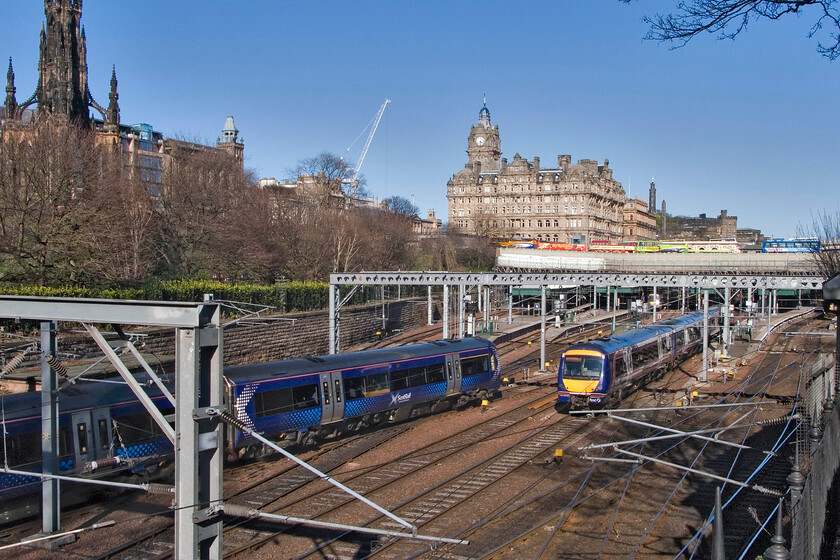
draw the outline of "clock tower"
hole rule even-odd
[[[479,113],[479,122],[471,128],[468,140],[468,165],[480,163],[480,171],[498,171],[500,167],[500,157],[501,153],[498,126],[491,125],[490,114],[485,102]]]

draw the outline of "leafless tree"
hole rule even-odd
[[[840,54],[840,13],[837,5],[839,0],[685,0],[678,2],[672,14],[656,14],[643,20],[651,26],[644,39],[662,42],[670,42],[674,48],[682,47],[695,37],[705,32],[716,34],[718,39],[733,39],[746,29],[750,23],[762,20],[778,20],[788,15],[798,16],[806,13],[815,18],[807,37],[812,38],[821,34],[827,35],[827,39],[818,41],[817,51],[833,62]],[[627,3],[633,0],[620,0]]]
[[[402,214],[409,216],[418,216],[419,210],[415,204],[406,198],[399,196],[394,196],[383,199],[382,201],[389,211]]]
[[[60,282],[69,283],[85,281],[92,275],[85,267],[91,255],[106,249],[102,247],[102,236],[111,226],[109,211],[117,197],[112,185],[119,172],[112,146],[98,142],[91,131],[72,126],[65,121],[43,118],[31,127],[5,130],[0,141],[0,254],[2,258],[0,273],[7,279],[41,285]]]
[[[825,278],[829,278],[840,272],[840,209],[833,212],[824,209],[816,213],[812,213],[812,223],[808,226],[799,228],[801,237],[814,237],[820,240],[820,252],[813,254],[816,266],[820,272]]]
[[[158,255],[156,251],[156,243],[161,237],[156,202],[140,180],[139,174],[129,174],[118,168],[110,168],[108,174],[112,179],[111,188],[113,195],[108,211],[110,217],[107,227],[97,232],[98,242],[98,250],[92,251],[88,258],[86,268],[98,283],[137,285],[156,270]],[[110,164],[114,166],[121,166],[120,154],[115,154]]]
[[[170,273],[183,277],[205,274],[210,275],[222,272],[227,258],[236,248],[230,244],[237,236],[244,215],[242,209],[254,186],[246,177],[237,161],[225,153],[212,149],[204,149],[194,144],[172,144],[171,159],[162,176],[158,215],[162,228],[162,235],[157,248]]]
[[[300,160],[296,166],[287,172],[300,181],[303,177],[309,180],[310,194],[325,199],[332,197],[350,195],[350,184],[354,174],[353,164],[330,152],[323,152],[316,156]],[[358,195],[362,197],[366,196],[364,175],[359,175],[358,179]],[[313,185],[317,190],[311,188]]]

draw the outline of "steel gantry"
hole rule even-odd
[[[665,288],[695,288],[701,290],[723,290],[728,297],[731,289],[760,290],[773,294],[777,290],[821,290],[823,279],[807,274],[697,273],[633,273],[598,271],[594,272],[487,272],[475,273],[381,271],[377,272],[339,273],[330,275],[330,353],[340,352],[340,310],[349,299],[349,295],[341,298],[342,286],[353,292],[360,286],[370,285],[377,286],[442,286],[443,290],[443,338],[449,338],[449,301],[451,288],[459,287],[458,318],[458,337],[463,336],[464,289],[468,286],[485,287],[539,287],[541,291],[541,369],[545,363],[545,353],[546,289],[552,286],[588,286],[610,288],[660,287]]]
[[[60,526],[59,481],[53,475],[58,475],[58,401],[59,387],[55,367],[57,322],[76,322],[82,324],[173,444],[175,451],[175,559],[221,559],[222,514],[218,508],[222,499],[223,437],[221,422],[204,411],[212,408],[223,409],[222,356],[222,333],[218,303],[149,302],[114,300],[0,296],[0,317],[41,321],[42,456],[44,481],[42,485],[42,532],[46,535],[59,533]],[[174,429],[149,399],[142,387],[138,386],[118,355],[100,333],[95,324],[115,325],[119,333],[119,324],[176,328],[175,356],[176,360],[175,424]],[[121,340],[120,344],[139,358],[130,340]],[[153,379],[159,381],[149,365],[138,359]]]

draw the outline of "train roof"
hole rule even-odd
[[[120,376],[103,380],[107,382],[82,380],[74,384],[62,384],[58,396],[58,406],[60,412],[107,406],[128,400],[135,401],[137,398],[127,384],[123,383]],[[0,396],[0,408],[6,420],[12,420],[40,414],[41,404],[41,390],[31,392],[17,393]],[[147,385],[145,389],[150,398],[157,398],[163,396],[157,386],[149,384],[150,379],[146,373],[142,372],[134,375],[140,384]],[[173,385],[167,382],[171,390]]]
[[[411,358],[419,358],[448,353],[491,348],[493,343],[478,337],[469,337],[462,339],[449,339],[403,346],[313,357],[305,357],[286,360],[245,365],[226,367],[224,373],[228,382],[239,383],[262,380],[269,377],[307,374],[362,366],[372,364],[405,360]]]
[[[704,313],[691,313],[659,322],[624,333],[605,338],[593,340],[574,347],[596,349],[606,353],[610,353],[627,346],[633,346],[660,335],[670,332],[676,327],[693,323],[702,319]],[[709,308],[710,316],[718,312],[719,308]]]

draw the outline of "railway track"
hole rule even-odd
[[[715,485],[697,476],[675,473],[674,469],[619,463],[598,463],[589,469],[578,471],[574,476],[543,495],[522,500],[485,524],[476,525],[458,535],[473,540],[469,554],[448,545],[418,556],[425,558],[455,558],[463,555],[472,558],[541,558],[660,557],[664,544],[673,549],[672,539],[684,531],[685,523],[695,523],[709,514]],[[760,449],[774,449],[780,453],[776,457],[753,451],[722,452],[715,446],[649,444],[638,450],[648,456],[672,460],[676,463],[693,465],[697,469],[772,489],[784,491],[790,464],[782,452],[790,430],[766,428],[758,431],[742,430],[735,442],[746,443]],[[727,528],[727,558],[738,558],[745,547],[751,547],[750,554],[762,551],[769,543],[753,539],[757,525],[744,522],[757,517],[763,521],[778,501],[778,496],[745,490],[731,484],[724,485],[724,499],[733,521]],[[768,368],[756,368],[752,374],[732,388],[728,397],[731,402],[740,399],[743,393],[768,393],[784,367],[790,366],[783,361]],[[673,426],[689,429],[732,421],[732,415],[697,414],[650,411],[645,413],[647,422],[671,420]],[[702,530],[697,535],[684,537],[692,548],[667,557],[708,557],[708,549],[696,546],[704,534]],[[499,539],[499,527],[518,527],[527,526],[508,539]],[[636,405],[651,406],[653,394],[636,393]],[[646,437],[656,432],[635,430],[632,437]],[[783,414],[785,408],[761,412],[763,416]],[[746,424],[758,422],[758,406]],[[683,526],[675,533],[674,524]],[[679,392],[679,387],[672,387],[671,392]]]
[[[705,527],[717,482],[654,465],[606,462],[591,463],[569,449],[588,445],[658,435],[659,429],[629,425],[600,417],[586,419],[555,415],[552,407],[554,379],[548,378],[549,390],[536,383],[504,388],[505,398],[522,399],[518,420],[508,425],[492,424],[505,416],[486,415],[479,408],[466,412],[482,421],[439,442],[439,447],[393,444],[411,437],[412,429],[428,422],[446,422],[464,412],[438,414],[333,444],[348,446],[328,457],[326,447],[308,459],[332,476],[419,526],[419,533],[470,539],[469,547],[446,545],[432,548],[407,539],[363,538],[296,527],[279,527],[265,522],[228,518],[224,540],[226,558],[254,557],[261,551],[281,547],[285,558],[519,558],[523,555],[538,558],[652,557],[663,548],[685,547],[676,557],[707,557],[709,531]],[[394,523],[308,475],[297,475],[294,469],[278,468],[269,476],[256,474],[262,465],[226,472],[226,479],[248,481],[225,493],[226,501],[282,514],[395,529]],[[645,456],[693,466],[699,470],[772,489],[784,489],[790,463],[784,453],[793,429],[784,426],[726,432],[721,438],[760,449],[779,448],[778,458],[745,450],[729,451],[710,444],[650,443],[632,450]],[[800,339],[781,339],[763,355],[764,366],[753,365],[750,375],[707,390],[703,402],[738,402],[790,394],[777,380],[797,375],[805,344]],[[646,408],[665,405],[691,392],[695,364],[668,373],[661,381],[624,399],[623,408]],[[633,412],[637,420],[689,431],[724,425],[741,415],[669,411]],[[171,558],[171,520],[164,516],[156,536],[143,540],[140,536],[97,558]],[[762,520],[778,498],[724,484],[725,517]],[[500,345],[504,373],[511,376],[539,360],[538,331]],[[756,523],[727,523],[727,558],[738,558],[738,549],[761,551],[769,544],[754,539]],[[597,328],[565,338],[547,341],[547,356],[559,356],[564,346],[597,333]],[[790,410],[798,397],[794,391],[788,407],[760,410],[740,421],[746,426]],[[403,446],[403,452],[379,463],[364,462],[364,454],[391,445]],[[562,462],[552,460],[553,449],[560,445],[567,450]],[[606,459],[623,458],[609,449],[601,452]],[[794,360],[791,350],[796,345],[800,351]],[[682,524],[680,531],[673,531],[674,523]],[[577,543],[576,535],[590,535]]]

